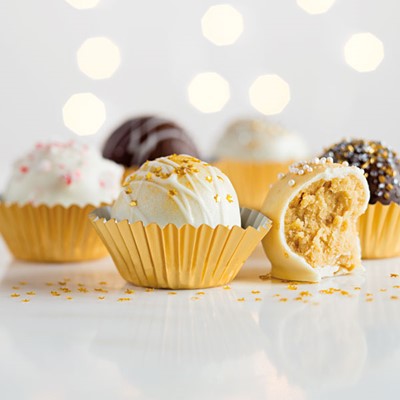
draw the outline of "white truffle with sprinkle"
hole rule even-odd
[[[123,190],[111,210],[111,217],[118,221],[127,220],[132,223],[140,221],[145,225],[154,223],[162,227],[172,223],[178,227],[187,224],[197,227],[204,224],[214,227],[221,225],[230,227],[241,224],[240,211],[237,195],[229,179],[217,168],[188,155],[172,155],[146,162],[134,173],[127,178],[123,186]]]
[[[264,239],[263,244],[266,253],[272,264],[272,276],[282,279],[317,282],[324,277],[346,274],[361,267],[361,254],[357,228],[357,219],[366,211],[370,193],[362,169],[344,164],[333,163],[332,157],[316,159],[310,162],[302,161],[290,166],[289,172],[274,184],[270,190],[261,209],[264,214],[273,221],[272,229]]]

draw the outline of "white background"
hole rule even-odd
[[[347,135],[381,139],[400,149],[400,137],[398,133],[399,63],[400,4],[398,0],[338,0],[326,14],[311,15],[298,7],[295,0],[228,0],[244,17],[244,32],[234,45],[217,47],[202,36],[200,20],[208,8],[218,2],[210,0],[145,0],[101,0],[95,9],[77,10],[62,0],[3,0],[0,5],[0,98],[1,116],[0,120],[1,184],[6,179],[11,161],[38,140],[54,137],[76,137],[63,123],[62,107],[72,94],[91,91],[105,103],[108,118],[97,134],[85,139],[98,144],[102,143],[111,129],[128,117],[145,112],[156,112],[179,121],[195,138],[205,158],[210,157],[215,142],[228,122],[237,117],[257,114],[250,104],[248,94],[249,85],[260,75],[270,73],[277,74],[287,81],[291,90],[291,101],[281,114],[273,117],[288,127],[302,133],[315,151]],[[106,35],[120,48],[122,65],[110,79],[92,80],[79,70],[76,59],[77,50],[86,38]],[[187,86],[196,73],[214,71],[222,75],[230,84],[231,98],[221,112],[203,115],[188,102]],[[371,32],[381,40],[385,47],[385,58],[376,71],[361,74],[348,66],[344,59],[344,45],[351,35],[360,32]]]

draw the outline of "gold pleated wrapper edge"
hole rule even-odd
[[[85,261],[106,257],[108,253],[105,247],[88,220],[88,214],[96,208],[93,204],[82,207],[75,205],[68,207],[64,207],[60,205],[53,206],[39,205],[40,206],[11,204],[0,202],[0,231],[9,249],[15,258],[27,261],[57,263]]]
[[[122,178],[122,185],[125,182],[126,178],[136,171],[137,171],[139,167],[134,166],[134,167],[125,168]]]
[[[260,210],[271,185],[278,180],[278,174],[287,172],[288,168],[292,163],[292,161],[283,163],[273,162],[261,162],[260,163],[231,160],[226,159],[212,163],[229,177],[237,193],[239,200],[241,206],[253,209]]]
[[[400,256],[400,206],[393,202],[388,205],[384,205],[380,203],[368,206],[366,213],[361,216],[359,220],[359,232],[362,251],[362,258],[367,259],[387,258]]]
[[[163,228],[155,224],[151,224],[144,226],[142,222],[130,223],[126,220],[118,222],[114,219],[110,219],[108,206],[94,211],[90,216],[92,222],[97,232],[108,249],[121,276],[127,281],[137,286],[156,288],[175,289],[198,289],[226,285],[234,279],[245,262],[271,227],[271,221],[260,213],[254,210],[242,209],[242,227],[237,226],[230,228],[220,225],[215,228],[204,225],[196,228],[188,224],[178,228],[171,223]]]

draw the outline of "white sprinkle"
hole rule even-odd
[[[292,179],[288,181],[288,185],[291,187],[293,187],[295,185],[295,181]]]
[[[314,158],[313,161],[315,164],[319,164],[320,163],[320,159],[318,158]]]
[[[347,167],[348,165],[349,167],[349,163],[347,161],[343,161],[345,162],[342,162],[342,165]]]
[[[278,173],[277,177],[279,178],[277,179],[281,179],[286,175],[284,173]]]
[[[300,170],[296,173],[299,175],[303,175],[304,174],[304,170]]]
[[[323,156],[320,160],[321,164],[325,164],[326,162],[326,158],[324,157]]]
[[[333,163],[333,158],[331,157],[329,157],[326,159],[327,163]]]

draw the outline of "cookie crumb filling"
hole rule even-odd
[[[357,230],[357,219],[362,214],[365,201],[365,191],[360,180],[355,175],[349,175],[343,178],[335,178],[329,181],[320,180],[311,184],[291,201],[285,215],[285,235],[286,241],[291,250],[306,260],[313,268],[336,267],[335,270],[344,269],[350,271],[360,265],[359,248],[359,242]]]

